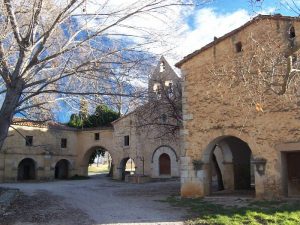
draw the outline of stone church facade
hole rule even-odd
[[[211,195],[221,190],[225,193],[244,191],[253,191],[257,198],[274,198],[286,196],[300,196],[300,126],[299,117],[300,109],[298,53],[300,38],[300,18],[287,17],[279,15],[269,16],[259,15],[244,25],[220,38],[216,38],[213,42],[189,55],[175,65],[181,69],[183,76],[183,109],[184,127],[181,133],[183,140],[181,155],[181,195],[190,197]],[[290,87],[286,88],[291,78]],[[278,80],[277,84],[271,79]]]
[[[75,175],[88,176],[88,164],[90,156],[96,149],[100,148],[106,150],[110,155],[112,159],[113,179],[124,180],[126,162],[131,158],[136,166],[135,171],[137,175],[144,175],[153,178],[164,178],[179,177],[180,172],[179,169],[180,146],[179,137],[172,140],[160,138],[158,130],[149,129],[145,130],[137,128],[136,120],[137,114],[133,112],[113,122],[111,127],[104,127],[88,129],[77,129],[54,123],[45,124],[41,123],[18,121],[9,129],[9,133],[2,150],[0,153],[0,182],[6,182],[24,180],[51,180],[57,178],[68,178]],[[149,90],[149,96],[154,96],[157,94],[152,87],[155,83],[155,77],[159,77],[161,81],[178,82],[179,78],[174,72],[165,60],[162,56],[150,79]],[[163,64],[164,69],[160,70]]]

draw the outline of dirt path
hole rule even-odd
[[[95,176],[93,179],[77,181],[62,181],[42,183],[29,183],[1,184],[0,187],[6,187],[19,188],[25,195],[21,195],[6,215],[0,219],[0,224],[67,224],[88,224],[136,224],[167,224],[178,225],[183,223],[186,212],[181,209],[175,208],[170,206],[166,203],[160,201],[173,194],[179,194],[179,182],[175,181],[150,183],[146,184],[129,184],[121,182],[113,181],[102,176]]]

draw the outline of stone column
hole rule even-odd
[[[265,179],[265,175],[260,175],[255,169],[255,192],[256,192],[255,194],[256,198],[261,199],[265,197],[264,183]]]
[[[207,194],[207,189],[204,185],[207,179],[207,174],[205,169],[203,168],[197,168],[195,171],[192,161],[190,157],[181,157],[180,162],[181,160],[181,196],[184,197],[202,197]]]
[[[224,187],[225,190],[229,190],[233,191],[234,189],[234,170],[233,163],[231,162],[225,162],[224,160],[223,165],[223,170],[222,174]]]
[[[266,177],[265,173],[266,167],[266,159],[260,158],[256,158],[258,159],[253,159],[251,162],[254,166],[255,182],[256,198],[261,199],[265,197],[265,181]]]
[[[5,156],[4,154],[0,154],[0,182],[4,182],[4,175],[5,165],[4,167],[5,163]]]
[[[44,157],[44,177],[47,179],[54,179],[54,168],[51,168],[52,156],[49,154],[45,154]],[[54,166],[55,168],[55,165]]]

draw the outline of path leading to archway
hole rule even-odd
[[[101,175],[88,180],[68,181],[59,181],[43,183],[28,183],[0,184],[0,187],[7,187],[18,188],[24,193],[23,197],[27,199],[24,203],[24,207],[28,210],[28,204],[37,209],[29,208],[33,213],[28,213],[30,217],[34,217],[34,213],[44,214],[48,221],[35,221],[17,216],[20,212],[16,212],[21,209],[19,203],[17,210],[12,210],[11,214],[6,216],[6,224],[73,224],[84,224],[88,225],[97,224],[163,224],[177,225],[182,224],[187,213],[181,209],[172,207],[167,203],[159,201],[173,194],[178,194],[180,185],[178,181],[159,182],[144,184],[130,184],[117,181],[113,181]],[[37,204],[30,204],[31,199],[34,201],[41,201]],[[49,204],[43,205],[43,199]],[[41,214],[39,218],[45,218]],[[62,215],[65,211],[65,217]],[[51,212],[51,216],[47,215]],[[25,213],[23,217],[27,217]]]

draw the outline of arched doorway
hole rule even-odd
[[[159,174],[162,175],[169,175],[167,176],[171,175],[171,163],[170,156],[168,154],[164,153],[160,155],[159,160]]]
[[[109,152],[104,147],[98,146],[97,146],[90,148],[84,155],[82,164],[84,167],[87,176],[101,175],[105,175],[111,177],[113,176],[113,161],[111,156]]]
[[[179,158],[177,154],[176,150],[171,147],[166,145],[162,145],[157,148],[153,151],[151,162],[151,176],[154,178],[161,178],[178,177],[180,176],[179,167]]]
[[[255,186],[253,168],[251,164],[251,160],[252,154],[251,150],[247,143],[240,139],[236,137],[232,136],[225,136],[216,139],[210,143],[206,151],[206,156],[204,156],[204,161],[208,161],[207,173],[210,178],[208,185],[208,192],[212,194],[233,194],[231,193],[240,194],[253,195]]]
[[[55,166],[55,179],[67,179],[69,176],[69,161],[65,159],[62,159],[58,161]]]
[[[32,180],[36,179],[36,168],[35,161],[33,159],[29,158],[25,158],[19,163],[18,168],[18,180]]]
[[[129,174],[133,175],[135,172],[136,167],[133,159],[128,157],[126,158],[125,158],[121,160],[119,169],[121,170],[121,180],[125,180],[126,175],[131,175]]]

